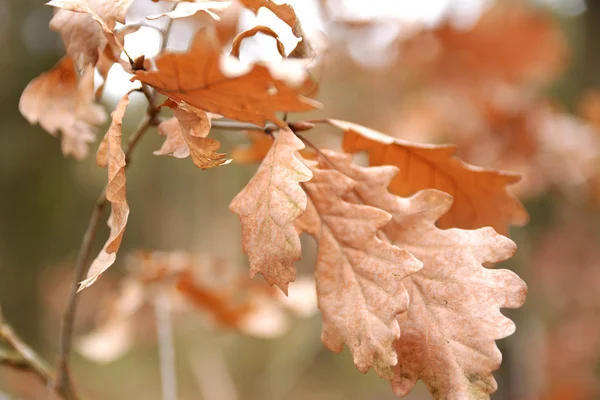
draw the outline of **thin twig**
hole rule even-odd
[[[211,128],[229,130],[254,130],[263,131],[266,133],[271,133],[276,130],[281,129],[276,125],[271,123],[267,123],[264,127],[249,123],[245,123],[232,120],[225,120],[217,119],[211,121]],[[313,124],[308,122],[301,121],[299,122],[291,122],[287,123],[288,127],[294,132],[298,132],[303,131],[310,129],[315,126]]]
[[[175,357],[173,333],[171,318],[171,308],[168,296],[164,291],[160,290],[155,298],[155,311],[159,353],[162,396],[162,400],[177,400],[177,379],[175,361]]]
[[[168,41],[172,27],[174,22],[174,18],[168,18],[166,26],[164,30],[162,30],[162,36],[161,51],[165,51],[167,49]],[[177,2],[171,10],[172,11],[174,11],[177,6]]]
[[[82,244],[75,265],[74,275],[69,294],[65,311],[62,318],[57,367],[57,375],[54,390],[60,393],[66,391],[74,394],[71,398],[76,399],[69,369],[69,359],[72,347],[72,335],[78,300],[77,292],[81,281],[85,278],[87,263],[102,214],[108,203],[105,194],[106,186],[98,197],[88,225],[83,237]],[[153,124],[158,113],[158,109],[155,104],[155,98],[144,83],[142,89],[149,103],[148,113],[129,140],[124,152],[127,161],[140,139]],[[129,165],[128,161],[125,168]]]
[[[9,324],[2,322],[0,325],[0,338],[7,342],[8,344],[17,353],[13,354],[8,352],[0,352],[0,364],[15,368],[32,372],[48,387],[52,387],[55,382],[55,377],[49,364],[21,339],[12,328]],[[71,391],[69,387],[65,387],[57,392],[66,400],[77,400],[76,395]]]

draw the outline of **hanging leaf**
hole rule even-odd
[[[313,178],[311,173],[300,161],[294,153],[305,146],[290,130],[281,130],[267,155],[253,178],[248,184],[231,202],[229,209],[240,216],[243,232],[243,247],[249,258],[251,277],[260,272],[269,284],[279,286],[286,295],[288,283],[295,280],[296,272],[293,264],[300,259],[301,250],[299,238],[293,223],[306,210],[307,198],[300,184]]]

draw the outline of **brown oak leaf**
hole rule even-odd
[[[111,213],[108,219],[108,225],[110,229],[109,238],[100,252],[89,268],[86,279],[80,283],[79,291],[91,286],[114,262],[123,237],[130,210],[126,200],[126,178],[125,174],[126,156],[122,149],[122,122],[129,99],[127,93],[120,101],[112,114],[112,122],[106,134],[106,156],[108,168],[108,183],[106,187],[106,198],[111,204]]]
[[[231,1],[200,1],[194,2],[182,1],[177,4],[175,8],[171,11],[145,17],[151,21],[165,16],[174,19],[191,17],[200,12],[204,12],[210,16],[216,21],[220,21],[221,17],[215,12],[226,10],[231,5]]]
[[[177,103],[184,102],[194,107],[216,113],[236,120],[250,122],[263,127],[269,119],[284,129],[287,125],[274,114],[278,111],[288,111],[293,112],[306,111],[319,107],[318,103],[299,94],[303,84],[296,90],[281,80],[273,77],[266,66],[256,64],[245,74],[234,76],[224,73],[220,64],[222,56],[218,42],[209,29],[202,29],[196,35],[188,52],[184,53],[165,52],[156,59],[157,71],[137,71],[132,80],[139,80],[151,85]]]
[[[343,150],[351,153],[367,151],[371,166],[390,165],[400,167],[400,172],[394,179],[389,188],[392,192],[401,196],[410,196],[423,189],[437,189],[449,194],[454,198],[454,202],[448,212],[437,223],[440,228],[458,227],[465,229],[472,229],[490,226],[500,233],[507,235],[509,225],[521,226],[528,222],[528,214],[518,199],[507,191],[506,186],[518,182],[520,176],[505,172],[485,169],[467,164],[455,156],[456,147],[452,145],[431,145],[415,144],[396,139],[366,127],[340,120],[326,120],[344,131]]]
[[[306,209],[307,197],[299,184],[309,181],[312,177],[311,171],[295,156],[296,151],[304,148],[303,143],[289,130],[281,130],[267,155],[255,175],[244,189],[234,198],[229,207],[231,211],[239,215],[242,225],[244,251],[248,254],[251,278],[257,273],[261,273],[269,284],[279,286],[287,295],[288,284],[295,280],[296,272],[293,263],[300,259],[301,251],[300,239],[293,223]]]
[[[95,139],[96,126],[102,124],[106,119],[106,113],[102,107],[93,102],[93,82],[94,70],[90,67],[85,69],[82,76],[78,78],[72,59],[67,56],[62,59],[49,71],[32,80],[22,94],[19,104],[19,109],[22,114],[31,124],[39,123],[42,128],[54,136],[60,131],[62,152],[66,155],[72,155],[76,158],[81,159],[87,155],[89,143]]]
[[[240,145],[235,147],[232,151],[231,156],[234,163],[244,164],[259,163],[265,158],[271,147],[274,141],[273,136],[267,134],[263,131],[248,131],[246,135],[250,141],[250,145]]]
[[[79,69],[89,64],[96,65],[100,54],[108,43],[123,49],[122,45],[117,40],[113,32],[116,22],[125,23],[125,17],[133,0],[52,0],[45,4],[59,8],[50,23],[50,27],[61,34],[68,55],[72,57]]]
[[[163,122],[157,127],[160,134],[167,137],[160,150],[153,152],[157,155],[171,155],[177,158],[184,158],[190,156],[197,167],[204,169],[215,167],[221,165],[227,164],[232,161],[225,158],[225,154],[216,152],[220,147],[219,141],[206,137],[209,133],[211,126],[210,118],[205,111],[197,109],[186,104],[182,104],[178,106],[174,106],[175,110],[175,116]]]
[[[232,45],[231,55],[235,57],[239,58],[241,44],[244,39],[254,36],[258,33],[262,33],[269,36],[273,37],[276,41],[278,51],[281,56],[284,57],[286,56],[284,46],[276,32],[275,32],[270,28],[262,25],[258,25],[237,35],[234,39]]]
[[[392,220],[383,229],[384,236],[392,243],[408,251],[423,263],[423,269],[402,279],[411,299],[407,317],[399,319],[402,335],[394,344],[399,361],[393,368],[392,385],[397,396],[405,396],[419,379],[423,380],[435,399],[488,399],[490,394],[496,390],[496,383],[491,372],[500,366],[501,354],[494,341],[510,335],[515,331],[514,323],[500,313],[500,308],[519,308],[525,300],[527,285],[512,271],[483,268],[482,264],[504,261],[514,254],[517,245],[488,227],[475,230],[448,229],[440,230],[434,223],[449,210],[452,200],[449,195],[436,190],[423,190],[409,198],[398,197],[387,190],[399,170],[390,166],[364,168],[351,164],[349,158],[337,157],[333,152],[326,152],[336,169],[357,181],[355,192],[358,199],[392,214]]]
[[[241,3],[247,8],[257,14],[259,9],[262,7],[269,9],[274,14],[292,28],[293,28],[297,21],[296,13],[291,5],[285,3],[283,4],[278,4],[271,0],[240,0]]]
[[[357,204],[346,201],[357,183],[336,170],[325,169],[314,161],[305,161],[312,171],[314,176],[311,181],[303,184],[309,199],[308,209],[299,221],[298,228],[314,235],[318,243],[318,252],[315,274],[319,307],[323,315],[322,341],[332,351],[339,353],[345,344],[350,348],[357,368],[363,373],[372,367],[383,376],[391,376],[391,367],[399,362],[392,344],[400,335],[400,327],[396,317],[406,311],[409,305],[408,293],[401,282],[405,277],[421,268],[421,263],[408,252],[380,239],[377,234],[391,219],[390,213],[364,204]]]
[[[259,9],[263,7],[269,10],[288,25],[292,29],[292,33],[300,39],[299,43],[289,55],[292,58],[301,58],[312,57],[316,54],[306,39],[300,22],[292,6],[286,3],[278,4],[271,0],[240,0],[241,3],[247,8],[257,14]]]

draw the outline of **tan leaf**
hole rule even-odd
[[[214,11],[224,11],[231,5],[231,1],[202,1],[192,2],[182,1],[176,5],[176,7],[171,11],[145,17],[150,20],[154,20],[165,16],[174,19],[190,17],[202,11],[206,13],[218,22],[222,18]]]
[[[113,31],[116,22],[125,23],[125,16],[133,0],[52,0],[45,4],[59,8],[50,23],[50,27],[61,34],[68,54],[72,57],[79,69],[89,64],[96,65],[99,55],[104,49],[108,42],[123,50],[122,46],[115,37]]]
[[[265,7],[282,20],[292,29],[292,33],[300,39],[299,43],[293,51],[288,56],[292,58],[305,58],[314,56],[315,53],[306,39],[301,25],[292,6],[286,3],[278,4],[271,0],[240,0],[241,3],[256,14],[261,7]]]
[[[300,186],[301,182],[306,182],[312,178],[312,173],[296,158],[295,151],[305,148],[303,144],[290,130],[281,130],[267,155],[255,175],[244,189],[234,198],[229,207],[231,211],[239,215],[242,224],[244,252],[248,253],[251,277],[260,272],[269,284],[278,286],[287,294],[288,283],[295,280],[296,274],[293,263],[300,259],[301,251],[300,240],[293,223],[306,209],[307,200],[306,195]]]
[[[481,264],[504,261],[515,253],[516,246],[511,240],[498,234],[488,227],[475,230],[448,229],[440,230],[435,225],[436,220],[446,213],[452,202],[451,196],[436,190],[424,190],[407,199],[391,194],[387,188],[399,170],[391,166],[364,168],[350,164],[348,160],[327,151],[328,158],[333,161],[337,170],[356,180],[355,192],[360,200],[390,213],[393,220],[382,229],[386,238],[392,243],[407,250],[423,263],[423,268],[402,281],[409,293],[411,301],[406,318],[399,319],[402,335],[394,344],[398,357],[398,364],[393,367],[392,385],[397,396],[405,396],[419,379],[423,380],[435,399],[488,399],[490,394],[496,390],[496,383],[491,372],[500,366],[501,354],[493,341],[514,333],[514,323],[500,313],[500,308],[518,308],[523,304],[527,290],[525,283],[512,271],[486,269]]]
[[[274,141],[273,136],[267,134],[263,131],[247,131],[247,136],[251,143],[249,146],[238,146],[233,149],[231,155],[232,158],[235,163],[245,164],[258,163],[264,159],[269,151]]]
[[[288,126],[274,114],[278,111],[307,111],[320,106],[317,102],[299,95],[297,91],[280,80],[273,77],[267,67],[262,65],[253,65],[248,73],[236,76],[229,76],[222,71],[220,64],[222,57],[218,43],[213,34],[205,28],[197,33],[187,53],[164,53],[155,60],[159,71],[137,71],[132,80],[139,80],[151,85],[177,103],[184,102],[197,108],[217,113],[236,120],[249,122],[262,126],[270,119],[282,128]]]
[[[323,315],[323,326],[322,341],[332,351],[339,353],[345,344],[350,348],[357,368],[363,373],[372,367],[383,376],[392,374],[390,368],[399,361],[392,344],[400,335],[400,328],[396,316],[407,311],[410,299],[400,280],[421,268],[421,263],[409,253],[378,238],[378,231],[392,219],[389,213],[370,206],[346,201],[357,182],[334,170],[325,169],[313,161],[305,161],[313,173],[313,179],[303,185],[309,198],[308,210],[300,220],[300,225],[308,227],[308,232],[316,237],[318,244],[318,252],[315,274],[319,307]]]
[[[195,165],[202,169],[205,169],[229,163],[231,160],[225,159],[225,154],[215,152],[220,148],[220,144],[216,139],[206,138],[211,128],[210,118],[205,111],[183,104],[179,107],[175,107],[175,116],[163,122],[157,127],[160,134],[167,137],[160,150],[153,152],[157,155],[171,155],[177,158],[184,158],[190,155]]]
[[[234,39],[232,46],[231,55],[235,57],[239,58],[240,49],[242,41],[246,38],[254,36],[258,33],[262,33],[269,36],[273,37],[276,41],[278,51],[281,56],[284,57],[286,56],[284,46],[276,32],[275,32],[270,28],[262,25],[258,25],[237,35]]]
[[[79,159],[83,158],[87,155],[89,143],[95,139],[96,126],[103,123],[106,119],[106,114],[103,108],[93,102],[93,68],[89,67],[85,69],[83,75],[78,79],[72,59],[66,56],[49,71],[32,80],[22,94],[19,104],[19,110],[31,124],[39,123],[43,129],[53,135],[61,132],[61,146],[64,155],[72,155]]]
[[[129,101],[128,93],[120,101],[112,114],[112,122],[106,134],[107,151],[106,156],[108,167],[108,181],[106,189],[106,198],[111,204],[111,213],[108,219],[108,225],[110,229],[109,238],[100,252],[89,268],[86,279],[80,283],[79,291],[91,286],[114,262],[123,237],[130,210],[126,200],[125,154],[122,149],[122,120]]]
[[[519,176],[505,172],[484,169],[467,164],[455,156],[456,147],[451,145],[427,145],[415,144],[396,139],[371,129],[350,122],[328,119],[329,123],[345,131],[343,145],[344,151],[351,153],[367,150],[371,166],[392,165],[400,167],[400,173],[394,179],[389,188],[393,193],[403,196],[410,196],[423,189],[437,189],[452,195],[454,202],[448,213],[437,221],[438,226],[442,228],[456,227],[470,229],[490,226],[500,233],[507,235],[509,225],[521,226],[528,222],[528,215],[519,200],[507,191],[506,186],[518,182]]]

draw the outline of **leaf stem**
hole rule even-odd
[[[75,265],[74,274],[65,310],[62,318],[56,379],[54,383],[54,390],[59,393],[66,392],[73,394],[72,399],[77,399],[74,391],[69,369],[69,358],[72,347],[72,336],[78,301],[77,293],[80,283],[85,277],[87,263],[102,214],[108,203],[105,194],[106,186],[97,198],[95,206],[86,229]],[[159,110],[156,106],[155,96],[150,91],[147,85],[143,84],[142,90],[148,101],[149,105],[147,114],[129,140],[124,151],[127,162],[124,168],[128,167],[131,154],[145,133],[154,123]]]

